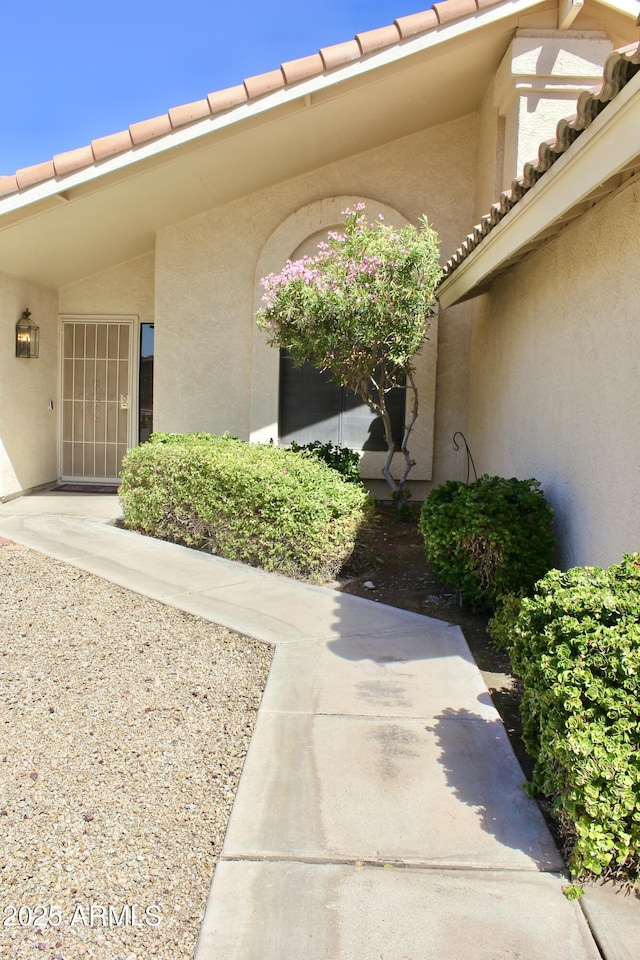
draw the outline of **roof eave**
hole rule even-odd
[[[396,63],[406,58],[470,34],[479,27],[491,25],[515,17],[545,0],[512,0],[508,3],[483,7],[480,0],[480,9],[461,18],[441,25],[418,35],[371,53],[343,66],[334,68],[310,79],[285,86],[219,114],[212,115],[171,131],[148,142],[130,148],[109,158],[64,175],[48,179],[0,199],[0,216],[17,212],[54,198],[66,201],[68,192],[79,186],[85,186],[115,173],[139,166],[185,144],[194,143],[216,131],[225,130],[262,116],[300,100],[310,103],[313,96],[327,91],[355,78],[364,77],[382,67]]]
[[[472,298],[486,291],[494,279],[519,260],[559,226],[571,220],[590,198],[599,198],[603,195],[602,184],[611,184],[611,189],[615,188],[617,176],[640,165],[640,126],[638,122],[638,99],[640,95],[640,74],[639,72],[542,177],[442,283],[437,292],[438,301],[445,308]]]

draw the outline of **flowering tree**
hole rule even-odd
[[[329,233],[326,242],[319,243],[317,255],[287,262],[281,272],[263,277],[264,296],[256,321],[267,333],[271,344],[288,350],[297,365],[308,361],[321,371],[327,371],[333,381],[354,391],[383,421],[387,453],[382,473],[399,505],[404,501],[403,489],[414,462],[407,444],[418,413],[418,395],[415,382],[413,358],[426,337],[433,312],[433,294],[441,276],[438,258],[438,237],[424,218],[419,229],[409,225],[395,231],[378,220],[368,224],[363,203],[345,211],[345,233]],[[404,387],[410,394],[401,449],[405,465],[397,481],[390,473],[395,447],[386,395],[395,387]]]

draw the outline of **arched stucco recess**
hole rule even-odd
[[[300,248],[316,234],[338,228],[344,224],[343,211],[359,203],[365,204],[367,216],[370,220],[382,215],[386,224],[398,228],[408,224],[407,219],[395,209],[381,202],[363,196],[340,196],[321,199],[299,209],[280,224],[265,243],[256,268],[254,287],[254,315],[260,307],[262,294],[261,278],[273,272],[278,272],[289,258],[314,251]],[[279,351],[267,344],[266,335],[254,324],[251,383],[251,410],[250,441],[278,443]],[[433,317],[429,337],[417,358],[416,369],[421,412],[412,437],[411,451],[417,463],[410,477],[416,479],[430,479],[432,470],[437,348],[437,317]],[[362,473],[363,477],[379,479],[384,460],[384,453],[366,452],[362,459]]]

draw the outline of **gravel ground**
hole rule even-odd
[[[19,960],[41,956],[65,960],[141,960],[152,957],[174,960],[192,959],[214,870],[273,652],[268,646],[147,599],[17,545],[7,544],[0,550],[0,956]]]

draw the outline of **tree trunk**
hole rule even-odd
[[[393,437],[391,420],[386,403],[386,391],[381,389],[379,395],[380,399],[378,409],[383,421],[387,451],[382,473],[391,490],[399,515],[406,504],[406,499],[403,492],[410,472],[416,461],[411,457],[408,446],[410,436],[418,415],[418,395],[413,374],[407,370],[405,389],[411,393],[410,406],[406,420],[401,449],[405,462],[400,478],[396,481],[391,472],[391,464],[396,448]]]

